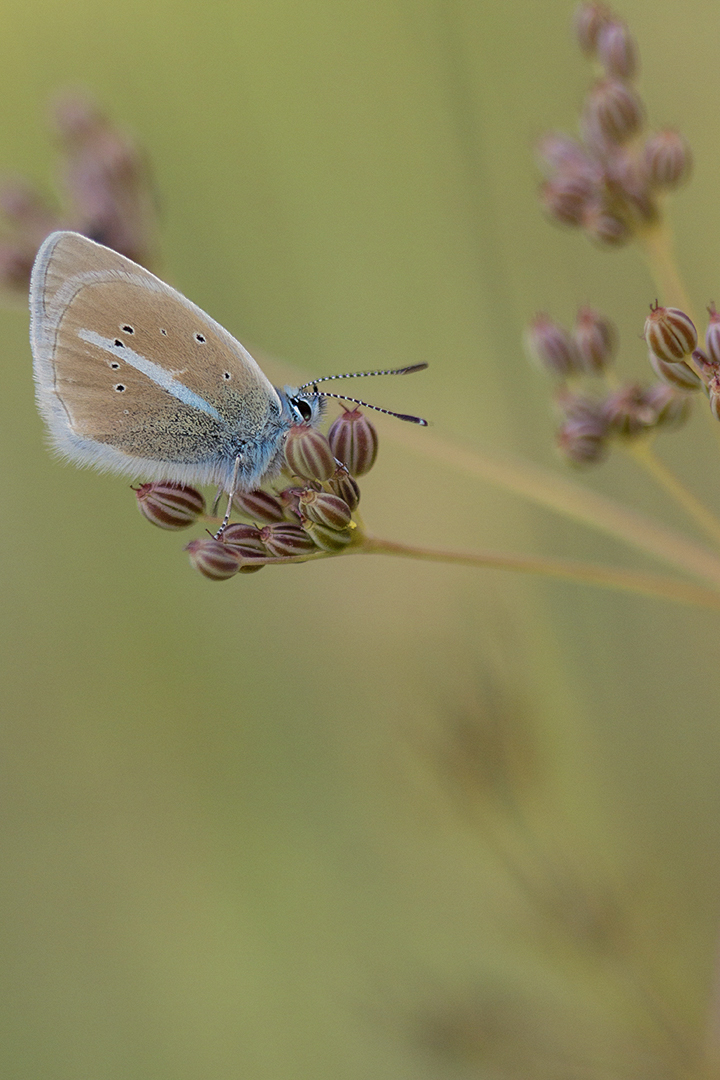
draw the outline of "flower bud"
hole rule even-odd
[[[655,355],[669,363],[679,363],[697,347],[697,332],[691,318],[678,308],[651,307],[650,315],[645,320],[644,337],[649,347]]]
[[[254,521],[264,524],[268,524],[285,520],[285,512],[281,501],[269,492],[258,489],[247,493],[237,492],[233,498],[233,502],[239,512],[246,515]]]
[[[601,29],[611,21],[612,13],[605,4],[591,2],[581,4],[575,12],[574,21],[575,36],[582,52],[589,57],[593,57],[596,51],[598,38]]]
[[[260,530],[255,526],[242,523],[232,523],[227,526],[222,534],[222,542],[231,548],[243,558],[251,559],[255,557],[267,557],[267,552],[261,538]]]
[[[692,167],[692,155],[689,145],[679,132],[669,129],[665,129],[649,137],[645,144],[643,155],[644,165],[649,184],[660,189],[669,189],[676,188],[689,178]]]
[[[151,522],[159,527],[169,530],[178,530],[192,525],[205,511],[205,500],[201,493],[192,487],[171,482],[145,483],[134,490],[140,512]]]
[[[656,420],[656,413],[646,400],[643,388],[636,384],[628,384],[609,395],[604,404],[604,410],[611,431],[624,438],[632,438],[642,433],[655,424]]]
[[[588,374],[601,374],[610,364],[617,347],[617,330],[611,321],[588,306],[584,306],[578,312],[573,335],[583,370]]]
[[[207,537],[191,541],[185,549],[189,554],[191,565],[210,580],[225,580],[235,575],[240,568],[241,563],[238,554],[229,546],[213,538]]]
[[[313,541],[317,547],[328,552],[338,552],[348,545],[352,539],[351,530],[339,531],[305,517],[301,519],[301,527]]]
[[[608,211],[601,202],[593,202],[586,207],[583,217],[582,224],[583,229],[590,239],[602,246],[609,247],[618,247],[623,245],[631,239],[631,232],[627,222],[615,214]]]
[[[261,537],[265,547],[275,557],[289,557],[307,554],[318,550],[311,536],[299,525],[288,523],[279,523],[263,527],[261,531]]]
[[[329,479],[335,471],[337,464],[328,441],[322,433],[304,424],[292,426],[286,437],[284,450],[286,462],[293,473],[303,479],[323,481]]]
[[[715,373],[711,376],[707,385],[710,407],[712,412],[716,419],[720,420],[720,374]]]
[[[629,84],[621,79],[613,78],[606,78],[597,83],[591,90],[586,101],[586,119],[591,127],[596,127],[601,136],[611,143],[624,144],[640,130],[644,117],[641,99]]]
[[[596,164],[579,141],[562,133],[550,132],[541,137],[536,146],[536,157],[539,166],[546,175],[561,174],[579,174],[597,182],[600,171]]]
[[[532,321],[526,333],[526,346],[530,356],[538,362],[549,373],[561,379],[581,372],[582,367],[576,344],[570,334],[561,326],[553,321],[545,313],[539,313]]]
[[[360,498],[360,491],[359,486],[356,481],[350,474],[347,468],[344,465],[337,468],[335,473],[328,482],[334,494],[340,497],[348,506],[351,512],[355,510],[359,504]]]
[[[705,343],[707,352],[710,359],[720,365],[720,317],[713,302],[708,308],[709,321],[706,333]]]
[[[615,18],[599,27],[596,40],[596,52],[597,58],[609,75],[617,78],[631,80],[637,73],[639,63],[638,52],[636,43],[625,24]]]
[[[679,426],[688,419],[691,411],[691,402],[687,393],[679,392],[668,385],[661,383],[656,383],[645,389],[645,399],[647,404],[654,412],[656,417],[654,427],[674,428]],[[677,369],[681,365],[670,365],[673,369]]]
[[[376,460],[378,445],[378,437],[375,427],[359,409],[355,408],[351,411],[346,409],[332,424],[328,433],[328,440],[335,458],[345,465],[352,476],[360,476],[369,472]]]
[[[302,512],[311,520],[337,530],[343,530],[349,526],[351,519],[349,507],[339,496],[326,492],[316,492],[312,490],[305,490],[299,497],[299,502]]]
[[[701,389],[703,383],[699,376],[685,363],[668,363],[657,356],[650,350],[648,356],[651,366],[658,377],[667,385],[686,392],[690,392]]]
[[[608,447],[607,438],[599,434],[595,426],[582,420],[568,419],[561,426],[557,433],[557,443],[559,451],[572,463],[578,465],[585,465],[596,464],[603,460],[607,453]]]
[[[559,174],[545,182],[540,189],[540,200],[543,208],[550,217],[563,224],[574,226],[578,226],[582,223],[586,207],[596,195],[597,189],[590,178],[581,174],[572,172]]]
[[[638,162],[635,156],[618,147],[616,152],[607,156],[605,166],[605,180],[608,191],[625,206],[633,217],[644,223],[649,223],[657,219],[658,208],[642,162]]]

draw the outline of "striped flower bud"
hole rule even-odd
[[[588,306],[584,306],[578,312],[573,334],[582,367],[587,374],[600,374],[610,365],[617,347],[617,330],[610,320]]]
[[[708,356],[715,363],[720,364],[720,317],[713,303],[708,306],[709,321],[706,333],[705,343]]]
[[[612,12],[605,4],[591,2],[581,4],[576,11],[574,18],[574,28],[577,41],[583,53],[589,57],[593,57],[596,52],[598,37],[601,29],[612,20]]]
[[[650,315],[645,319],[644,336],[651,351],[661,359],[669,363],[678,363],[691,354],[697,345],[697,332],[691,318],[678,308],[668,308],[657,306],[651,308]]]
[[[562,379],[580,373],[582,366],[575,341],[566,330],[543,313],[538,313],[528,328],[525,338],[528,354],[535,360],[549,373]]]
[[[656,421],[656,414],[653,408],[647,402],[643,388],[636,384],[627,384],[608,396],[604,404],[604,410],[611,431],[624,438],[634,438],[654,425]]]
[[[236,493],[233,498],[233,502],[237,510],[256,522],[268,524],[285,520],[285,512],[282,502],[269,492],[258,489],[247,493]]]
[[[261,531],[261,535],[264,546],[274,557],[289,557],[307,554],[318,550],[311,536],[299,525],[285,522],[266,526]]]
[[[599,168],[579,141],[560,132],[550,132],[541,137],[536,146],[536,158],[539,166],[546,175],[561,174],[576,174],[586,176],[597,183],[600,173]]]
[[[330,444],[322,433],[304,424],[292,426],[287,435],[284,448],[285,458],[289,468],[296,475],[304,479],[324,481],[332,476],[337,466]]]
[[[341,498],[348,506],[351,512],[355,510],[359,504],[360,498],[360,488],[356,481],[350,474],[347,468],[344,465],[337,468],[335,473],[328,482],[333,493]]]
[[[586,207],[582,222],[582,228],[589,238],[603,247],[618,247],[628,243],[632,235],[628,223],[616,214],[609,212],[601,202],[593,202]]]
[[[599,433],[594,423],[578,419],[568,419],[560,426],[556,437],[558,449],[568,461],[578,466],[596,464],[602,461],[607,454],[608,448],[607,436]]]
[[[232,523],[227,526],[222,534],[222,542],[231,548],[243,558],[266,557],[267,553],[261,538],[260,530],[255,526],[242,523]]]
[[[685,363],[668,363],[657,356],[650,350],[648,356],[650,364],[657,376],[667,385],[686,392],[700,390],[703,384],[699,376]]]
[[[191,565],[210,580],[225,580],[233,576],[239,571],[241,564],[240,556],[229,546],[213,538],[205,537],[191,541],[185,549],[189,554]]]
[[[710,377],[707,385],[710,407],[712,412],[716,419],[720,420],[720,374],[716,373]]]
[[[542,207],[549,217],[562,224],[578,227],[582,222],[587,206],[596,195],[597,189],[588,178],[577,174],[561,174],[545,182],[540,188],[540,201]]]
[[[644,115],[641,99],[630,85],[621,79],[613,78],[606,78],[597,83],[591,90],[586,101],[586,119],[590,127],[596,127],[600,134],[610,143],[619,144],[625,143],[639,131],[643,123]]]
[[[205,500],[201,493],[192,487],[169,482],[145,483],[134,490],[140,512],[151,522],[161,528],[169,530],[178,530],[194,524],[205,512]]]
[[[302,492],[299,497],[299,502],[302,513],[311,520],[337,530],[345,529],[350,525],[351,517],[349,506],[339,497],[327,492],[317,492],[309,489]]]
[[[679,132],[669,129],[665,129],[649,137],[644,146],[643,157],[644,166],[648,181],[654,187],[660,189],[672,189],[679,186],[688,179],[692,169],[692,155],[689,145]]]
[[[346,409],[332,424],[328,433],[328,440],[335,458],[346,466],[352,476],[361,476],[369,472],[375,462],[378,448],[378,437],[375,427],[358,408],[351,410]]]
[[[687,393],[680,392],[663,383],[656,383],[645,389],[645,401],[655,414],[655,427],[675,428],[681,425],[689,418],[691,410],[691,402]],[[675,369],[681,365],[670,365]]]
[[[315,522],[304,516],[301,520],[301,526],[317,547],[328,552],[338,552],[347,546],[352,541],[352,534],[350,530],[339,531],[326,525]]]
[[[639,62],[637,45],[626,24],[616,19],[612,19],[599,27],[596,39],[596,51],[597,59],[609,75],[621,79],[633,79],[637,73]]]

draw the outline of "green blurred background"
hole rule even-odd
[[[180,536],[154,530],[138,516],[126,482],[63,466],[49,457],[34,404],[25,310],[0,312],[3,350],[0,432],[3,558],[0,681],[2,749],[0,1074],[14,1080],[429,1080],[482,1077],[673,1076],[701,1042],[719,909],[718,618],[654,601],[485,572],[376,558],[334,560],[211,584],[189,570]],[[599,253],[578,236],[550,228],[536,209],[531,143],[545,128],[571,128],[590,73],[572,42],[565,0],[365,0],[364,4],[314,0],[116,0],[5,0],[0,11],[0,164],[51,189],[46,103],[59,88],[83,86],[147,147],[162,200],[162,274],[260,354],[291,362],[303,376],[429,360],[427,374],[373,383],[371,401],[432,418],[435,436],[522,455],[556,469],[546,381],[526,364],[520,344],[524,322],[540,308],[569,323],[579,303],[593,302],[620,325],[625,372],[646,376],[640,328],[654,288],[636,252]],[[619,545],[457,473],[395,442],[394,421],[380,417],[381,455],[363,486],[364,519],[378,535],[438,546],[537,552],[650,567]],[[631,1],[622,8],[643,49],[642,87],[655,124],[680,125],[696,150],[696,179],[673,203],[680,258],[697,308],[719,296],[717,4]],[[720,455],[698,418],[660,452],[717,510]],[[620,454],[586,482],[680,527],[686,522]]]

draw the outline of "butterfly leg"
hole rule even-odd
[[[235,460],[230,489],[228,492],[228,499],[226,511],[221,526],[214,536],[216,540],[220,539],[229,522],[232,510],[234,495],[236,491],[237,479],[241,460],[239,455]]]

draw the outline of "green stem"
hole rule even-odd
[[[436,436],[425,429],[418,431],[407,425],[393,431],[391,437],[437,461],[491,483],[523,498],[601,531],[703,580],[720,589],[720,557],[702,545],[636,511],[565,478],[528,462],[492,456],[462,447]]]
[[[628,448],[628,453],[645,468],[657,483],[678,503],[705,534],[716,544],[720,544],[720,521],[675,475],[655,454],[648,442],[638,442]]]
[[[365,536],[360,542],[347,548],[342,554],[383,554],[428,561],[495,569],[510,570],[558,578],[627,592],[638,593],[676,602],[720,610],[720,593],[714,590],[659,575],[613,568],[567,560],[486,552],[480,553],[466,553],[432,549]]]

